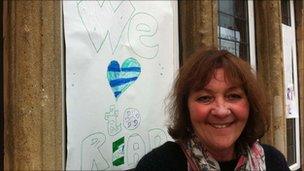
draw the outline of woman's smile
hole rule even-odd
[[[231,123],[218,124],[216,123],[209,123],[209,125],[217,129],[220,129],[230,127],[232,125],[232,121]]]

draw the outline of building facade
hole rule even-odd
[[[179,1],[179,31],[180,63],[199,46],[216,46],[222,49],[226,49],[250,63],[257,72],[257,77],[264,82],[270,108],[270,125],[268,133],[261,141],[272,145],[279,149],[285,155],[292,170],[304,168],[304,43],[304,1],[290,0],[257,1],[215,0],[213,1]],[[9,170],[29,169],[34,170],[60,170],[65,168],[65,125],[64,80],[64,42],[62,14],[62,1],[3,1],[3,16],[4,20],[3,29],[4,50],[3,54],[4,92],[4,169]]]

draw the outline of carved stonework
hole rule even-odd
[[[63,140],[62,120],[63,116],[62,85],[61,60],[61,38],[60,1],[5,1],[5,12],[4,55],[4,88],[6,92],[4,100],[5,119],[4,134],[5,139],[4,146],[4,170],[63,170],[63,165],[62,161],[64,148],[62,148]]]
[[[218,25],[217,6],[217,1],[179,1],[179,19],[180,45],[182,59],[185,59],[187,57],[197,49],[197,47],[204,46],[218,46],[217,29]]]
[[[301,162],[301,167],[303,170],[304,166],[304,116],[304,1],[293,1],[296,3],[294,4],[295,10],[295,17],[296,37],[297,48],[298,64],[298,74],[299,94],[299,99],[300,119],[300,130],[301,134],[300,139],[301,145],[300,143],[301,150],[301,154],[302,160],[300,160]]]
[[[281,19],[280,1],[255,1],[255,5],[256,29],[256,44],[258,67],[258,76],[262,78],[262,79],[266,85],[268,101],[270,107],[270,126],[269,131],[263,139],[264,143],[265,142],[273,145],[286,155],[286,124],[284,104],[283,73],[283,61],[282,42]]]

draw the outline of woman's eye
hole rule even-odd
[[[242,98],[242,96],[238,94],[228,94],[227,97],[228,100],[237,100]]]
[[[213,97],[211,96],[201,96],[197,98],[197,100],[198,102],[207,103],[211,102],[213,99]]]

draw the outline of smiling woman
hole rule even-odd
[[[284,157],[281,152],[268,145],[260,144],[258,140],[264,135],[267,129],[267,108],[263,90],[249,64],[225,50],[211,50],[199,49],[190,57],[180,69],[175,82],[171,96],[170,115],[171,122],[169,123],[168,132],[176,142],[168,142],[152,151],[142,158],[138,164],[136,170],[289,170]]]
[[[188,105],[191,123],[195,133],[215,159],[224,161],[233,159],[234,155],[234,144],[240,135],[246,124],[249,113],[249,106],[246,95],[241,87],[233,85],[225,80],[224,70],[222,68],[215,70],[214,75],[208,84],[200,91],[191,92],[188,101]],[[211,132],[213,136],[209,136]]]

